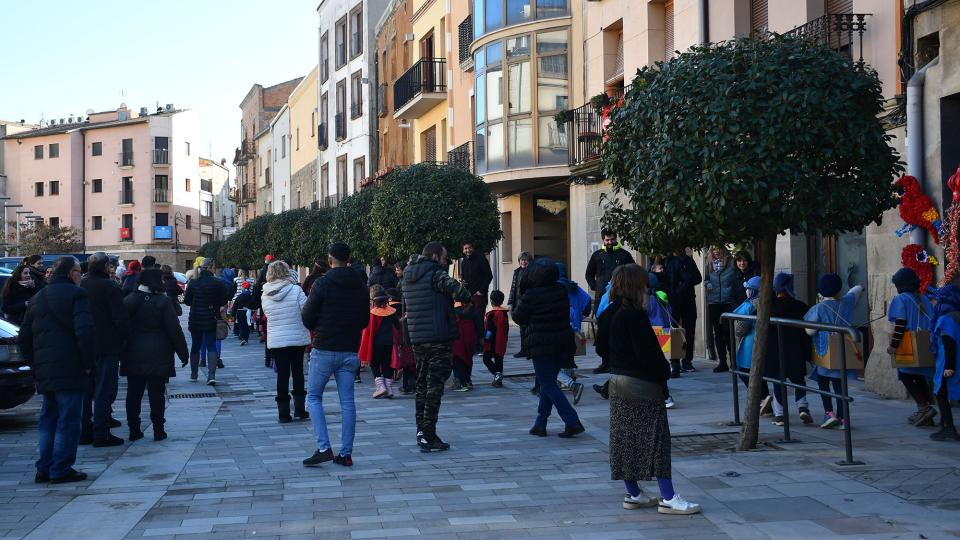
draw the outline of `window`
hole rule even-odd
[[[750,0],[751,33],[760,33],[766,31],[768,24],[768,0]]]
[[[34,146],[34,155],[35,159],[43,159],[44,150],[44,146],[42,145],[38,145]]]
[[[92,216],[92,230],[102,230],[103,226],[103,220],[102,216]]]
[[[436,157],[437,153],[437,133],[436,126],[432,126],[421,134],[421,160],[425,162],[433,162],[437,161]]]
[[[329,169],[328,164],[324,163],[321,168],[320,183],[321,195],[325,197],[329,196],[331,191],[329,183]]]
[[[508,211],[501,213],[501,217],[503,236],[501,242],[501,251],[505,254],[513,254],[512,237],[512,213]],[[503,264],[513,265],[513,261],[511,257],[503,257]]]
[[[122,151],[120,156],[119,165],[122,167],[133,166],[133,139],[124,139],[121,141]]]
[[[155,226],[169,226],[169,213],[155,213]]]
[[[350,16],[350,33],[351,37],[350,50],[350,55],[351,59],[360,55],[363,51],[363,20],[362,3],[351,11]]]
[[[60,226],[60,221],[59,217],[50,217],[49,220],[49,226],[52,228],[59,228]]]
[[[185,142],[185,145],[186,155],[189,156],[191,155],[191,149],[190,142]]]
[[[281,136],[280,147],[281,145],[281,158],[285,158],[286,156],[286,148],[287,134],[286,136],[285,134]]]
[[[329,77],[329,45],[328,32],[324,32],[321,37],[320,42],[320,82],[322,83],[327,81]]]
[[[537,109],[539,113],[538,130],[538,145],[539,164],[564,164],[567,158],[566,124],[558,124],[551,119],[553,115],[568,108],[568,88],[569,82],[567,38],[567,30],[539,33],[536,38],[537,66]]]
[[[129,241],[133,241],[133,214],[122,214],[121,227],[127,229],[128,233],[125,239],[123,235],[121,231],[121,240]]]
[[[36,197],[40,197],[44,196],[44,183],[42,182],[36,182],[35,185],[35,195]]]
[[[532,0],[506,0],[507,20],[507,25],[519,24],[528,21],[532,16]]]
[[[338,156],[336,163],[336,177],[338,194],[341,199],[348,194],[347,183],[348,183],[347,172],[347,156]]]
[[[362,82],[361,71],[356,71],[351,77],[351,118],[354,119],[362,116],[362,104],[363,98],[362,94],[363,90]]]
[[[186,178],[185,181],[185,190],[186,192],[190,192],[191,190],[191,182],[189,178]]]
[[[185,228],[189,230],[190,229],[192,229],[192,215],[188,214],[185,217]]]
[[[133,177],[122,177],[121,183],[120,204],[134,204],[133,191]]]
[[[569,0],[473,0],[474,39],[506,26],[521,24],[536,19],[546,19],[569,15]]]
[[[362,184],[365,179],[365,162],[363,157],[354,160],[353,163],[354,187],[354,193],[360,190]]]
[[[664,14],[664,46],[664,58],[669,59],[673,57],[675,48],[674,41],[674,4],[672,0],[668,0],[663,4]]]
[[[338,69],[346,63],[347,59],[346,43],[347,35],[347,20],[345,16],[336,22],[335,31],[335,54],[336,68]]]
[[[202,201],[201,210],[201,217],[211,217],[213,213],[213,201]]]
[[[169,137],[154,137],[154,147],[153,164],[169,164]]]
[[[315,137],[316,131],[317,116],[316,111],[311,113],[311,138]],[[298,131],[298,150],[299,148],[299,129]]]
[[[93,142],[91,146],[91,155],[94,156],[101,156],[102,154],[102,142]]]
[[[287,196],[283,195],[281,197],[281,206],[280,211],[282,212],[286,210],[286,197]]]
[[[49,145],[48,158],[59,158],[59,143],[50,143]]]
[[[92,192],[95,193],[101,193],[102,191],[102,179],[97,178],[92,180]]]
[[[59,195],[59,181],[50,181],[49,189],[49,193],[51,196],[55,195]]]
[[[296,144],[296,148],[295,146],[296,151],[299,151],[300,147],[300,142],[299,127],[297,127],[296,130],[295,134]]]

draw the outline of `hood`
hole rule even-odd
[[[534,287],[542,287],[550,285],[557,282],[560,276],[559,270],[555,262],[548,258],[544,257],[534,262],[531,266],[532,270],[530,279]]]
[[[224,269],[221,275],[221,279],[229,281],[232,281],[236,276],[236,272],[235,272],[230,268],[226,268],[228,269]]]
[[[263,285],[263,294],[277,301],[283,301],[290,292],[294,286],[292,282],[284,280],[268,282]]]
[[[365,289],[366,285],[361,276],[353,267],[337,267],[329,269],[324,275],[324,277],[339,287],[347,289]]]
[[[567,288],[569,294],[576,295],[580,289],[578,283],[567,278],[567,268],[565,264],[561,262],[556,262],[556,265],[559,275],[557,282]]]
[[[406,268],[404,274],[404,279],[413,282],[417,282],[426,275],[437,269],[442,269],[441,265],[431,259],[421,255],[412,256],[410,263]]]

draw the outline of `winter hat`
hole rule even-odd
[[[788,273],[777,273],[774,278],[773,283],[773,290],[775,294],[785,293],[791,297],[795,297],[794,288],[794,278],[792,274]]]
[[[275,260],[274,256],[271,254],[267,254],[264,259],[266,263],[272,262]]]
[[[920,280],[915,271],[909,268],[901,268],[892,276],[892,282],[895,286],[898,293],[911,292],[916,292],[920,287]]]
[[[761,280],[759,276],[754,276],[747,281],[743,283],[744,288],[749,290],[758,291],[760,290]]]
[[[821,276],[818,281],[818,291],[822,296],[831,298],[836,296],[841,290],[843,285],[841,277],[835,273],[829,273]]]

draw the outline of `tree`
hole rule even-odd
[[[372,262],[377,254],[377,244],[372,235],[371,218],[371,211],[378,188],[365,188],[343,199],[336,208],[330,232],[330,242],[345,242],[351,247],[353,257],[356,262],[364,264]]]
[[[876,72],[862,63],[854,63],[836,53],[801,38],[774,35],[749,38],[697,47],[667,62],[639,70],[620,106],[614,108],[601,151],[603,170],[612,181],[615,197],[605,198],[604,224],[618,231],[634,248],[651,253],[671,253],[682,247],[751,243],[759,249],[762,284],[757,317],[746,418],[739,445],[740,450],[753,448],[757,441],[760,395],[772,296],[776,237],[784,232],[833,234],[857,230],[881,219],[882,213],[896,204],[891,180],[903,169],[878,118],[884,100]]]
[[[482,179],[468,172],[453,167],[428,164],[420,164],[391,172],[379,187],[372,209],[373,236],[377,239],[378,252],[391,259],[401,260],[420,252],[428,241],[442,242],[450,252],[451,258],[459,256],[464,241],[471,241],[479,252],[486,253],[493,249],[502,236],[496,200]]]
[[[220,260],[220,250],[225,241],[215,240],[206,243],[198,249],[198,255],[207,258],[212,258],[216,260]]]
[[[270,253],[278,259],[293,260],[294,235],[301,220],[311,211],[307,209],[291,209],[274,215],[269,225],[265,241],[266,251]]]
[[[335,211],[332,209],[322,208],[317,210],[311,210],[298,222],[293,233],[292,250],[292,258],[295,263],[311,268],[316,258],[325,259],[330,242],[330,231]]]
[[[32,226],[21,230],[19,252],[27,255],[49,253],[75,253],[82,252],[84,248],[79,229],[72,227],[53,227],[43,223],[37,223]]]
[[[240,229],[225,240],[218,255],[223,259],[219,262],[225,265],[233,265],[245,268],[257,268],[262,264],[263,258],[269,252],[266,240],[270,225],[275,216],[271,214],[265,214],[256,217],[248,222]]]

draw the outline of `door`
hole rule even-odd
[[[432,29],[420,42],[421,68],[421,74],[422,92],[432,92],[434,84],[434,64],[432,60],[434,57],[434,37]]]

